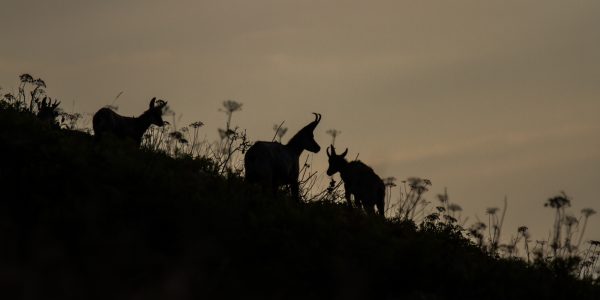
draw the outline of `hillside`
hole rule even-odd
[[[417,226],[412,223],[370,217],[337,204],[324,202],[296,203],[286,198],[273,198],[244,183],[240,177],[219,177],[210,161],[203,159],[175,159],[160,153],[140,150],[125,142],[114,140],[97,143],[87,134],[49,128],[31,115],[0,109],[0,179],[2,190],[0,207],[0,298],[7,299],[206,299],[238,297],[264,299],[565,299],[600,299],[600,286],[570,276],[569,263],[559,260],[529,264],[517,259],[509,260],[489,256],[467,239],[458,227],[434,221]]]

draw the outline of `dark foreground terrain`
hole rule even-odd
[[[30,115],[7,110],[0,111],[0,299],[213,299],[217,298],[298,299],[600,299],[599,285],[573,278],[568,263],[561,261],[532,263],[491,257],[467,240],[457,227],[433,222],[417,226],[411,223],[369,217],[340,205],[325,202],[298,204],[285,198],[277,199],[263,195],[237,177],[225,178],[216,174],[210,161],[199,159],[174,159],[162,154],[141,150],[119,141],[96,143],[88,135],[50,128]]]

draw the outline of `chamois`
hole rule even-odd
[[[56,108],[60,105],[60,101],[54,100],[54,102],[46,97],[44,97],[42,101],[36,103],[38,110],[36,115],[38,119],[44,122],[49,124],[54,128],[59,128],[59,124],[55,121],[59,114]]]
[[[313,132],[321,119],[321,115],[314,112],[315,120],[308,124],[292,137],[286,145],[276,142],[269,142],[259,141],[255,143],[248,150],[244,158],[244,162],[247,182],[260,184],[265,189],[271,189],[274,194],[279,186],[290,184],[291,196],[300,202],[298,176],[299,178],[299,160],[301,153],[305,150],[315,153],[319,152],[321,148],[315,140]]]
[[[97,139],[106,134],[112,134],[120,138],[127,138],[131,139],[139,146],[141,143],[143,135],[150,125],[163,126],[165,123],[162,118],[163,108],[166,106],[167,102],[162,100],[158,100],[158,104],[155,106],[156,98],[152,98],[149,105],[149,109],[147,110],[138,117],[127,117],[119,115],[112,110],[106,107],[102,108],[95,113],[93,117],[93,128]]]
[[[329,146],[326,150],[329,162],[329,166],[326,173],[329,177],[339,172],[344,183],[345,197],[349,206],[352,206],[351,199],[351,195],[354,195],[355,204],[359,208],[363,207],[370,214],[374,214],[374,206],[376,206],[379,214],[384,217],[385,186],[381,178],[374,172],[372,168],[360,161],[354,161],[348,162],[345,158],[349,150],[347,149],[339,155],[336,154],[334,146],[331,144],[331,152],[329,152]]]

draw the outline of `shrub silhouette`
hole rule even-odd
[[[95,143],[90,135],[50,128],[32,114],[0,108],[0,179],[2,190],[0,205],[0,295],[3,299],[130,299],[186,299],[209,298],[300,299],[315,298],[344,299],[599,299],[600,290],[590,279],[580,280],[572,275],[573,262],[564,259],[548,262],[542,259],[530,264],[518,259],[504,259],[490,255],[466,238],[460,226],[428,219],[418,226],[408,220],[375,218],[335,203],[323,201],[299,204],[292,201],[274,201],[269,193],[263,194],[238,176],[221,176],[210,159],[183,157],[174,158],[159,152],[122,146],[128,142],[111,137],[102,143]]]
[[[59,113],[57,109],[60,104],[60,101],[54,100],[54,102],[46,97],[44,97],[42,101],[37,101],[37,106],[38,110],[36,116],[41,120],[58,129],[59,125],[56,119],[58,117]]]

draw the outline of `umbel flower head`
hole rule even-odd
[[[563,192],[561,192],[560,195],[550,198],[544,205],[545,207],[549,207],[557,209],[559,209],[563,207],[569,207],[570,205],[570,198]]]

